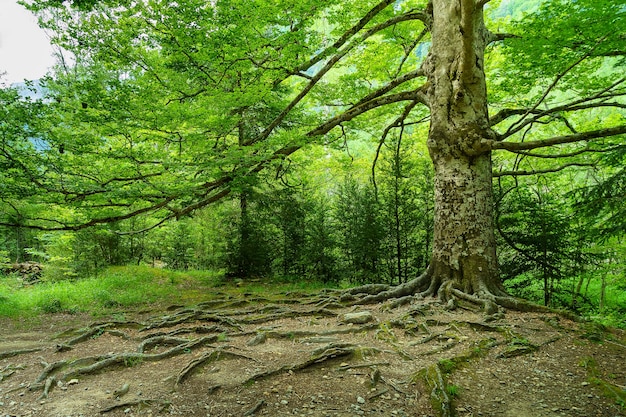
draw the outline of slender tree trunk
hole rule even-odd
[[[406,282],[402,265],[402,258],[403,254],[402,245],[402,234],[401,225],[399,184],[401,172],[400,171],[398,154],[396,153],[394,160],[395,169],[394,176],[394,219],[395,235],[396,257],[398,281],[400,283]]]
[[[483,65],[488,33],[484,24],[482,11],[473,0],[433,0],[432,46],[428,64],[431,123],[428,141],[428,148],[434,165],[435,209],[433,251],[431,262],[431,292],[437,292],[445,299],[455,290],[479,296],[505,295],[499,282],[494,225],[491,152],[480,144],[482,140],[492,138],[493,134],[489,127],[485,76]]]
[[[599,303],[599,308],[600,314],[604,312],[605,301],[606,291],[606,272],[602,274],[601,283],[601,291]]]

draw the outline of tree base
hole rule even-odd
[[[375,284],[366,285],[345,290],[340,293],[339,301],[355,305],[386,303],[387,308],[395,308],[405,304],[431,297],[436,297],[450,309],[463,308],[474,310],[478,309],[483,311],[486,315],[503,314],[505,309],[524,312],[552,312],[550,308],[508,295],[500,284],[494,285],[481,281],[473,291],[462,289],[458,280],[450,277],[446,274],[436,273],[432,263],[421,275],[408,282],[395,286]]]

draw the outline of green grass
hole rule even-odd
[[[81,280],[46,282],[30,286],[23,286],[15,276],[0,276],[0,317],[27,317],[45,313],[66,313],[89,312],[94,314],[103,313],[123,307],[139,306],[156,303],[182,303],[189,304],[195,302],[205,294],[205,289],[221,279],[214,272],[196,271],[190,273],[169,271],[142,266],[111,267],[96,277]]]
[[[449,396],[453,398],[457,398],[459,396],[460,392],[460,387],[456,385],[447,385],[446,388],[446,390]]]
[[[579,298],[579,310],[575,312],[582,316],[611,327],[626,328],[626,290],[623,278],[614,276],[607,278],[605,292],[604,307],[601,312],[599,308],[601,289],[601,277],[596,273],[588,283],[586,277],[582,288],[583,296]],[[543,304],[543,285],[540,279],[530,279],[525,276],[520,276],[504,282],[504,284],[513,295],[528,299],[539,304]],[[571,300],[570,290],[575,287],[578,281],[578,277],[569,277],[559,282],[560,294],[555,296],[555,300],[560,300],[563,304],[556,303],[552,307],[560,308],[562,307],[569,308]]]
[[[29,286],[23,286],[16,276],[0,276],[0,317],[16,318],[21,317],[32,317],[49,313],[87,313],[95,315],[114,314],[151,306],[190,305],[222,296],[226,293],[238,297],[246,297],[252,294],[267,297],[284,297],[289,293],[313,293],[327,286],[323,283],[306,280],[285,279],[243,280],[225,280],[221,271],[173,271],[145,266],[125,266],[121,267],[111,267],[91,278],[41,283]]]

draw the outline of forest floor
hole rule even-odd
[[[332,293],[315,295],[295,293],[266,297],[250,293],[234,294],[216,288],[209,300],[192,306],[155,307],[147,311],[121,312],[94,323],[88,315],[50,314],[27,320],[0,320],[0,416],[86,417],[91,416],[151,416],[170,415],[211,417],[224,416],[385,416],[390,417],[452,415],[463,416],[555,417],[559,416],[604,417],[626,416],[626,335],[621,331],[569,320],[559,315],[509,312],[499,317],[461,309],[448,311],[434,300],[421,300],[392,310],[381,304],[349,307],[334,300]]]

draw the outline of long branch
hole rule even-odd
[[[522,170],[506,171],[494,172],[492,175],[494,178],[506,176],[527,176],[540,174],[553,173],[559,172],[570,167],[590,167],[596,165],[592,163],[578,163],[574,162],[559,166],[559,167],[543,169],[535,170]]]
[[[31,224],[17,224],[8,222],[0,221],[0,226],[14,227],[17,226],[35,230],[50,231],[76,231],[100,224],[114,223],[115,222],[124,220],[144,214],[154,212],[164,208],[171,202],[175,200],[176,196],[171,196],[156,204],[152,205],[123,214],[115,216],[109,216],[101,218],[93,219],[87,222],[75,225],[66,225],[58,227],[49,227]]]
[[[593,109],[602,107],[621,108],[626,108],[626,104],[617,102],[591,102],[583,104],[584,101],[589,101],[593,100],[619,97],[626,96],[626,93],[619,93],[610,95],[583,99],[570,103],[543,110],[536,110],[532,111],[526,108],[513,109],[511,108],[503,109],[490,118],[490,126],[495,126],[512,116],[530,113],[534,115],[533,119],[528,120],[526,124],[529,124],[538,120],[543,117],[562,112],[570,112]],[[501,139],[505,139],[513,134],[513,133],[499,135]]]
[[[589,57],[591,53],[606,37],[606,36],[598,41],[588,52],[584,54],[577,60],[567,67],[564,71],[557,75],[553,81],[544,92],[543,94],[533,107],[516,122],[511,125],[506,131],[505,135],[510,135],[521,130],[521,129],[529,123],[524,121],[524,119],[541,105],[550,93],[563,78],[568,73]]]
[[[576,151],[566,153],[558,154],[543,154],[524,151],[511,151],[511,152],[528,157],[547,159],[562,159],[576,156],[587,153],[607,153],[615,151],[623,148],[623,145],[619,145],[611,147],[604,149],[595,149],[587,147]]]
[[[486,140],[483,142],[493,150],[502,149],[512,151],[529,150],[548,147],[563,144],[587,141],[599,138],[608,137],[624,134],[626,134],[626,124],[614,127],[590,131],[570,135],[558,136],[548,139],[526,142],[505,142],[490,140]]]
[[[111,223],[131,218],[143,214],[156,212],[161,209],[168,209],[171,213],[164,217],[170,219],[181,217],[220,200],[231,193],[230,184],[235,178],[230,175],[206,184],[198,189],[204,190],[204,197],[199,200],[180,209],[175,209],[168,206],[179,197],[177,196],[170,196],[158,203],[125,214],[94,219],[84,223],[73,225],[66,225],[54,227],[49,227],[33,224],[21,224],[18,226],[32,229],[49,231],[68,230],[80,230],[100,224]],[[404,101],[425,102],[425,96],[420,89],[412,90],[375,98],[355,106],[336,116],[308,132],[305,137],[311,138],[322,136],[340,124],[350,120],[368,111],[382,106]],[[300,144],[293,143],[277,150],[262,161],[252,165],[248,171],[247,175],[253,175],[263,170],[273,161],[286,158],[301,148]],[[0,221],[0,226],[16,226],[18,225]],[[163,219],[159,220],[158,224],[162,223]]]
[[[336,64],[359,44],[375,34],[389,27],[401,22],[412,20],[424,20],[424,13],[411,12],[396,16],[371,28],[361,35],[358,40],[348,44],[329,59],[327,63],[313,76],[312,76],[307,84],[300,92],[264,130],[258,135],[247,142],[246,146],[266,139],[283,121],[287,116],[309,93],[313,88]]]

